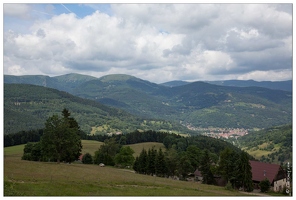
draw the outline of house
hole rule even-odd
[[[195,179],[198,181],[202,181],[203,179],[201,172],[197,169],[196,169],[195,173],[194,171]]]
[[[273,189],[273,191],[281,191],[287,183],[286,174],[286,173],[279,164],[272,164],[256,161],[250,161],[250,162],[252,169],[252,178],[254,186],[254,189],[259,189],[259,183],[266,178],[270,181],[271,185],[271,189]]]
[[[219,175],[214,174],[213,176],[215,181],[218,186],[224,186],[228,183],[224,180],[226,179],[224,179]],[[201,173],[197,168],[195,172],[194,173],[196,182],[197,181],[203,181],[203,177]]]

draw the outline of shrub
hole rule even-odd
[[[266,178],[264,179],[266,180],[262,180],[259,184],[261,191],[262,192],[267,192],[269,190],[270,186],[271,185],[269,180]]]
[[[231,190],[229,191],[233,190],[232,185],[229,180],[225,187],[226,190]]]
[[[93,159],[91,155],[92,154],[86,153],[87,154],[83,155],[82,159],[82,163],[85,164],[93,164]]]

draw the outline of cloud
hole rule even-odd
[[[179,79],[188,80],[202,80],[235,79],[242,78],[259,80],[266,77],[266,73],[270,73],[270,79],[276,79],[280,80],[292,78],[292,6],[280,4],[114,4],[97,7],[91,4],[87,7],[99,10],[80,18],[74,13],[68,13],[56,14],[50,17],[34,19],[26,32],[22,32],[12,26],[4,31],[4,73],[11,74],[16,73],[58,75],[71,72],[90,74],[94,76],[100,76],[113,73],[127,73],[154,82],[162,82]],[[15,11],[9,5],[5,7],[4,11],[5,16],[17,16],[21,18],[27,15],[33,8],[24,4],[20,4],[22,9]],[[55,6],[45,5],[48,7],[39,10],[52,14]],[[77,5],[81,10],[85,7]],[[71,12],[76,9],[72,5]]]
[[[24,19],[29,17],[29,13],[31,12],[31,7],[29,5],[25,4],[14,4],[6,3],[4,4],[3,5],[3,14],[7,16],[15,17],[20,18],[24,18]]]

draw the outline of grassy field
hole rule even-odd
[[[142,150],[143,149],[144,149],[148,150],[150,147],[150,150],[153,146],[157,151],[161,147],[164,152],[165,146],[164,147],[163,143],[150,142],[146,142],[144,143],[140,143],[128,145],[126,146],[130,146],[135,152],[133,155],[135,157],[139,156]]]
[[[27,161],[21,160],[24,145],[10,147],[4,148],[4,196],[14,195],[21,196],[238,196],[247,195],[234,191],[228,191],[223,187],[213,186],[192,182],[179,181],[170,179],[137,174],[130,170],[110,167],[100,167],[97,165],[86,165],[77,163],[71,164],[63,164]],[[94,141],[83,141],[83,152],[88,152],[92,154],[102,143]],[[143,146],[150,148],[159,144],[144,144],[130,145],[135,149],[141,149],[142,151]]]

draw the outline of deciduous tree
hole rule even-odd
[[[57,163],[60,163],[60,161],[64,161],[71,162],[78,159],[82,148],[81,141],[79,134],[79,127],[77,123],[73,118],[69,118],[70,114],[67,110],[63,110],[64,117],[60,118],[58,115],[54,115],[48,118],[45,124],[44,134],[41,139],[41,145],[43,154],[47,157],[52,160],[57,160]],[[64,112],[68,113],[65,116]]]
[[[132,149],[128,146],[125,146],[121,147],[121,148],[119,153],[115,155],[115,164],[118,166],[123,167],[132,166],[135,159],[133,156],[134,150]]]

